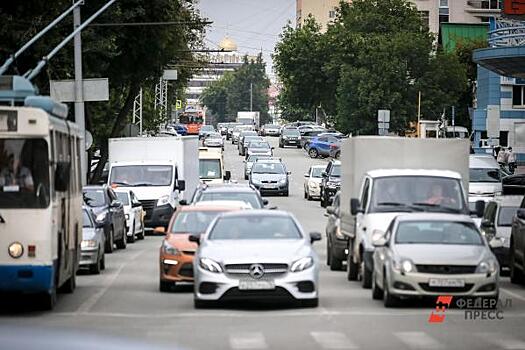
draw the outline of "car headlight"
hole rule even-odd
[[[93,240],[82,240],[81,243],[81,247],[82,249],[91,248],[96,248],[98,246],[97,241]]]
[[[288,136],[283,136],[283,139],[286,140],[288,139]]]
[[[125,214],[125,219],[128,220],[129,220],[129,216],[130,218],[129,214]]]
[[[164,240],[162,245],[162,249],[165,254],[173,255],[177,255],[181,252],[178,249],[172,246],[165,240]]]
[[[417,271],[415,266],[411,260],[405,259],[401,259],[403,260],[393,260],[393,268],[398,271],[399,271],[404,274],[405,273],[415,272]]]
[[[105,221],[107,214],[107,213],[108,212],[104,211],[100,213],[96,216],[96,221],[101,222]]]
[[[492,274],[496,272],[498,268],[497,262],[493,259],[489,259],[482,261],[478,266],[475,273]]]
[[[292,263],[290,270],[292,272],[298,272],[303,271],[313,266],[314,261],[312,257],[304,257]]]
[[[10,256],[15,259],[20,257],[23,255],[24,249],[22,244],[18,242],[14,242],[9,245],[8,250]]]
[[[279,184],[285,184],[286,183],[286,179],[281,179],[280,181],[279,179]]]
[[[316,182],[309,182],[308,186],[312,188],[318,188],[318,183]]]
[[[216,273],[220,273],[223,271],[221,266],[220,265],[220,264],[213,260],[208,258],[200,258],[199,263],[200,267],[208,271]]]
[[[158,200],[156,205],[159,206],[165,205],[170,203],[170,197],[169,195],[165,195],[161,197]]]

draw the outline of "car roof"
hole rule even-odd
[[[396,216],[395,220],[399,222],[414,221],[440,221],[461,222],[474,223],[471,217],[467,215],[463,215],[443,213],[423,213],[409,213]]]
[[[248,185],[238,184],[210,184],[202,188],[204,191],[209,192],[255,192],[254,188]]]
[[[280,210],[255,209],[254,210],[236,211],[223,214],[222,217],[245,217],[262,216],[285,217],[293,218],[293,217],[289,212]]]
[[[496,160],[495,160],[493,156],[489,155],[475,154],[469,156],[469,168],[475,169],[476,168],[494,168],[499,169],[500,167]]]
[[[192,204],[192,206],[197,207],[212,208],[210,209],[217,208],[223,208],[246,209],[252,209],[251,205],[250,204],[243,201],[235,200],[218,200],[214,201],[200,201]]]
[[[213,201],[207,201],[205,202],[199,202],[195,204],[191,205],[186,205],[179,207],[178,212],[188,212],[211,211],[229,211],[243,209],[247,205],[240,206],[242,205],[224,205],[224,201],[220,201],[220,203],[214,204],[209,204]]]
[[[374,178],[394,176],[419,176],[440,177],[444,177],[457,179],[461,179],[461,175],[457,172],[446,170],[440,170],[418,169],[378,169],[374,170],[370,170],[367,174],[371,177]]]

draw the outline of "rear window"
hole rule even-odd
[[[498,226],[512,226],[512,222],[513,218],[516,214],[516,213],[519,208],[517,207],[501,207],[499,211],[498,218]]]

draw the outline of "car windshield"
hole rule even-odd
[[[330,174],[331,177],[340,177],[341,175],[341,166],[338,164],[334,164],[332,168]]]
[[[102,189],[84,189],[83,194],[84,202],[91,207],[93,207],[102,206],[106,204],[105,201],[104,190]]]
[[[399,223],[395,236],[395,242],[398,244],[439,244],[462,245],[482,245],[483,243],[481,235],[476,228],[474,223],[447,221],[408,221]]]
[[[456,213],[463,212],[465,207],[463,191],[459,179],[451,178],[427,176],[389,176],[375,179],[371,196],[369,212],[388,212],[411,211],[428,211],[449,212]]]
[[[47,208],[50,202],[50,182],[49,178],[50,168],[47,142],[43,139],[20,139],[0,139],[0,208]]]
[[[512,222],[513,218],[516,214],[518,209],[520,208],[517,207],[500,207],[500,208],[498,216],[498,226],[508,226],[508,227],[512,226]]]
[[[283,135],[288,136],[300,136],[300,134],[299,130],[295,129],[284,129],[283,131]]]
[[[93,227],[93,223],[88,212],[85,210],[83,210],[83,227],[89,228]]]
[[[280,163],[266,163],[256,162],[253,167],[252,169],[252,173],[259,174],[285,174],[284,166]]]
[[[491,168],[470,168],[469,171],[470,182],[473,183],[487,183],[485,182],[496,183],[501,182],[501,175],[499,169]]]
[[[115,192],[119,201],[124,205],[127,206],[129,205],[129,196],[127,192]]]
[[[244,202],[248,204],[255,209],[259,209],[263,207],[261,202],[256,192],[234,192],[227,191],[223,192],[206,192],[201,195],[198,199],[198,201],[240,201]]]
[[[311,177],[316,178],[321,178],[322,176],[322,174],[325,169],[324,167],[314,167],[313,169],[312,167]]]
[[[263,139],[259,137],[255,131],[243,131],[241,135],[241,137],[244,137],[244,140],[245,142],[250,139]]]
[[[130,166],[116,166],[112,167],[111,172],[110,183],[123,186],[167,186],[171,185],[173,176],[173,167],[168,165],[132,165]]]
[[[295,222],[289,217],[282,217],[266,215],[252,215],[254,216],[228,217],[219,218],[209,234],[208,238],[212,240],[262,240],[285,239],[301,239],[302,236]]]
[[[199,178],[204,179],[221,179],[222,175],[220,161],[219,159],[199,159]]]
[[[207,139],[222,139],[222,138],[221,134],[220,134],[216,132],[212,132],[207,135]]]
[[[268,143],[264,142],[250,142],[249,147],[250,148],[266,149],[270,149],[270,145]]]
[[[179,213],[176,217],[170,232],[173,233],[201,233],[205,232],[208,226],[213,220],[216,216],[223,212],[221,211],[189,211]]]

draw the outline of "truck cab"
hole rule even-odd
[[[214,148],[200,147],[199,150],[199,178],[202,182],[206,183],[219,184],[224,182],[224,180],[228,181],[230,178],[230,172],[224,170],[224,160],[222,151],[218,148]]]

